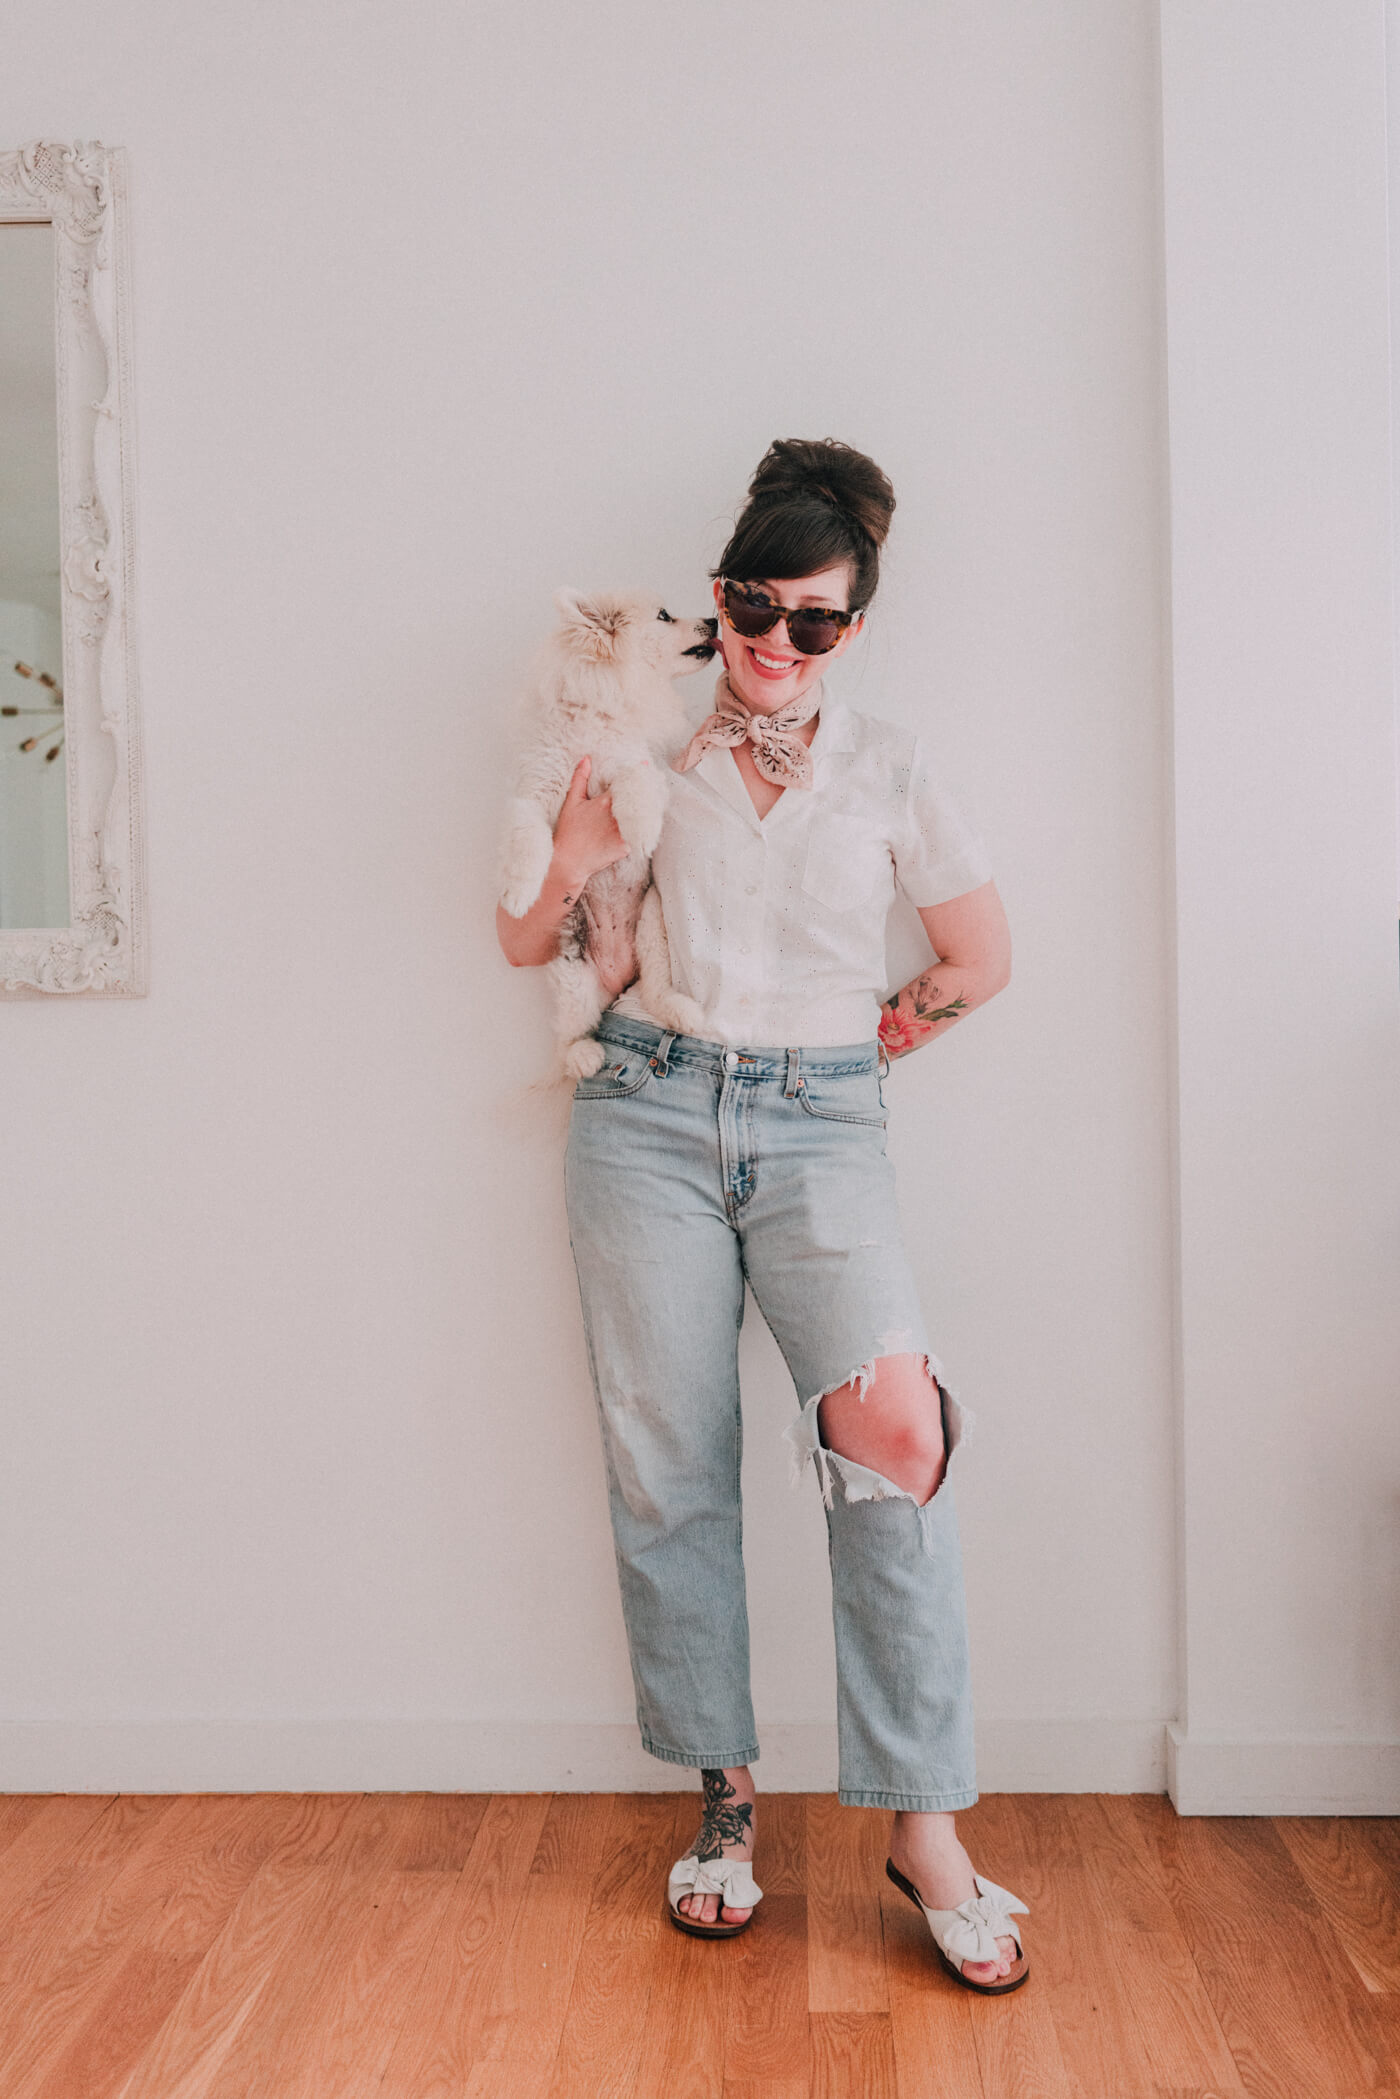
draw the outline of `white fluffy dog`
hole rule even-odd
[[[649,860],[660,834],[669,780],[669,758],[685,739],[688,727],[672,680],[713,660],[714,621],[674,619],[653,595],[559,591],[554,599],[562,621],[536,660],[536,716],[505,822],[501,862],[501,904],[510,916],[523,917],[539,895],[552,858],[554,828],[578,760],[592,755],[589,793],[611,792],[613,817],[629,848],[626,857],[592,876],[561,933],[559,956],[547,966],[554,1002],[561,1074],[576,1080],[599,1069],[604,1047],[590,1034],[608,1000],[586,949],[588,917],[634,928],[639,974],[634,992],[658,1024],[679,1033],[700,1032],[702,1009],[674,988],[660,899],[651,882]]]

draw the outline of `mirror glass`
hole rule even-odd
[[[0,224],[0,929],[50,928],[69,924],[67,781],[64,732],[53,228],[46,222]]]

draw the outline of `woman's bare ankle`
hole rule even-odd
[[[700,1828],[693,1849],[701,1863],[726,1858],[752,1859],[756,1794],[748,1766],[701,1770],[703,1802]],[[749,1914],[748,1910],[723,1908],[716,1895],[682,1897],[680,1909],[698,1920],[737,1922]]]

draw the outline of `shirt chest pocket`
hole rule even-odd
[[[882,884],[892,894],[892,863],[887,845],[870,827],[856,819],[827,813],[812,827],[802,878],[803,890],[832,911],[846,912],[872,901]]]

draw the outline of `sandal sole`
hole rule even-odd
[[[1030,1972],[1027,1957],[1022,1953],[1007,1977],[994,1984],[980,1983],[966,1976],[929,1932],[931,1943],[942,1964],[952,1978],[964,1987],[979,1994],[997,1995],[1008,1993],[1028,1981]],[[922,1902],[914,1885],[887,1860],[886,1873],[895,1886],[913,1902],[927,1926],[927,1919]]]

